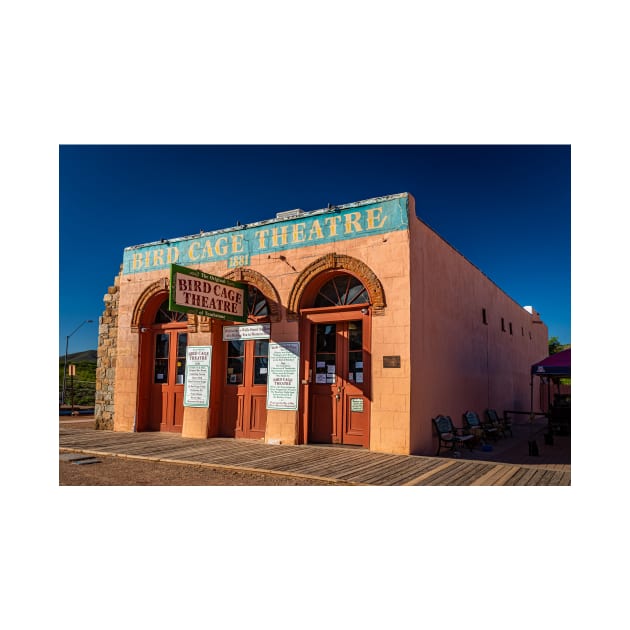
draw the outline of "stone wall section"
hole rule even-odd
[[[103,298],[105,306],[103,314],[99,319],[99,331],[97,355],[95,408],[95,425],[98,430],[114,430],[114,385],[116,369],[116,358],[118,327],[118,307],[120,292],[120,274],[114,279],[114,285],[109,287]]]

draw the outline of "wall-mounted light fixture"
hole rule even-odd
[[[273,257],[270,255],[268,255],[268,259],[280,260],[287,264],[293,271],[297,272],[297,270],[294,266],[289,263],[286,257],[287,256],[281,255]]]

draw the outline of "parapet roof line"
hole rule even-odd
[[[171,238],[125,247],[123,251],[133,250],[150,246],[165,244],[176,243],[204,236],[210,237],[215,235],[228,233],[275,223],[280,223],[293,220],[297,218],[303,218],[326,214],[361,206],[401,198],[408,197],[410,194],[405,192],[363,200],[346,204],[336,205],[326,208],[310,211],[306,211],[298,217],[277,218],[267,219],[238,226],[234,226],[206,232],[202,231],[197,234]]]

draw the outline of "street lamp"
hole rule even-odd
[[[86,323],[92,323],[94,320],[89,319],[83,321],[73,332],[66,336],[65,356],[64,363],[63,381],[62,392],[62,398],[61,405],[65,404],[66,382],[67,366],[68,352],[68,348],[69,338],[75,333]]]

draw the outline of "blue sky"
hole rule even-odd
[[[98,318],[103,312],[103,297],[118,272],[126,246],[192,234],[275,217],[276,212],[299,207],[308,211],[394,193],[409,192],[416,198],[416,214],[521,305],[532,305],[540,312],[552,335],[564,343],[571,343],[570,248],[570,147],[565,145],[478,145],[163,145],[61,145],[59,152],[59,354],[65,353],[66,336],[70,334],[69,353],[97,348]]]

